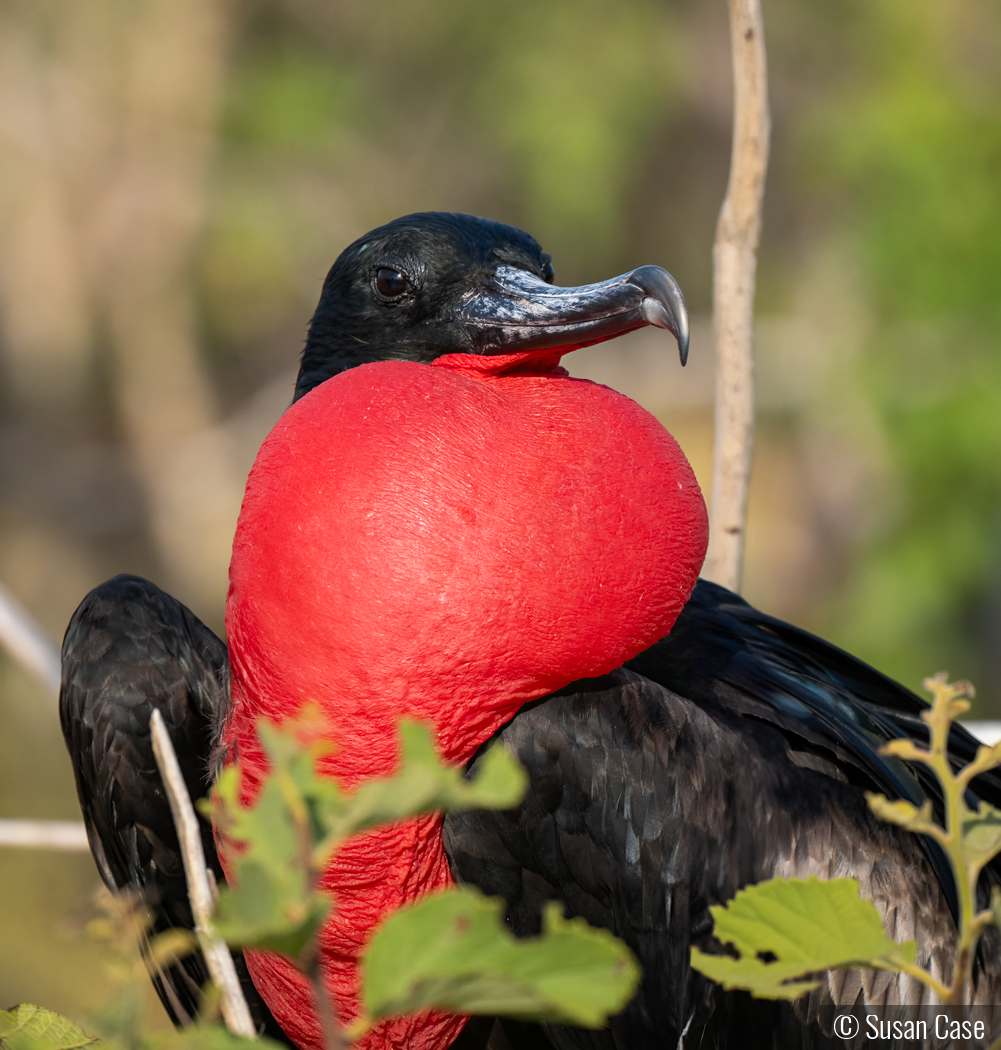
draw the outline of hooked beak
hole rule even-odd
[[[687,362],[689,343],[689,320],[683,295],[675,279],[661,267],[648,265],[603,282],[572,288],[554,287],[529,271],[502,264],[484,287],[461,298],[450,320],[465,326],[475,353],[489,356],[548,349],[569,351],[592,345],[647,325],[668,329],[676,336],[682,366]]]

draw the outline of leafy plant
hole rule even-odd
[[[5,1012],[0,1012],[0,1045],[6,1050],[33,1050],[42,1046],[49,1050],[81,1050],[98,1042],[96,1037],[88,1036],[81,1028],[62,1016],[30,1004],[23,1004]]]
[[[468,886],[457,891],[438,894],[390,916],[372,938],[365,956],[364,1003],[368,1015],[357,1030],[366,1030],[374,1018],[414,1012],[430,1007],[461,1013],[494,1014],[596,1027],[632,997],[639,972],[620,942],[606,931],[591,928],[581,918],[566,920],[559,904],[550,901],[544,913],[541,939],[518,940],[504,927],[503,902]]]
[[[149,978],[146,963],[167,964],[192,949],[196,942],[190,931],[172,930],[146,941],[150,920],[144,908],[127,892],[114,897],[102,888],[98,895],[99,915],[88,924],[88,932],[108,946],[107,968],[115,989],[110,999],[91,1013],[82,1026],[52,1011],[25,1002],[0,1016],[0,1050],[177,1050],[247,1050],[249,1041],[232,1034],[219,1022],[219,996],[213,988],[207,989],[203,1001],[203,1015],[195,1025],[165,1034],[151,1034],[144,1031],[143,1016]],[[263,1037],[253,1043],[254,1050],[285,1050],[281,1045]],[[143,961],[139,942],[146,943],[147,962]]]
[[[928,986],[943,1003],[963,1005],[970,987],[973,961],[980,935],[991,922],[1001,926],[1001,897],[995,889],[991,909],[976,910],[976,885],[983,867],[1001,851],[1001,811],[982,801],[975,812],[967,806],[964,795],[973,777],[1001,765],[1001,745],[980,747],[973,761],[954,773],[948,759],[947,742],[952,721],[968,710],[972,687],[966,682],[949,684],[942,673],[923,683],[934,696],[933,706],[921,715],[931,731],[928,749],[905,739],[890,741],[880,752],[928,765],[942,785],[945,805],[944,827],[933,822],[930,800],[919,808],[905,801],[890,801],[883,794],[866,793],[867,802],[878,817],[919,834],[929,835],[943,847],[952,868],[959,898],[958,936],[952,982],[949,986],[915,963],[916,943],[897,944],[886,936],[879,913],[872,902],[861,900],[856,880],[772,879],[741,891],[728,905],[711,908],[717,938],[735,948],[740,958],[707,954],[692,948],[691,966],[727,988],[749,989],[756,998],[795,999],[816,987],[819,982],[803,977],[821,970],[861,967],[906,973]]]
[[[528,779],[516,760],[500,747],[487,752],[476,780],[467,782],[459,769],[441,763],[426,725],[401,719],[402,762],[396,775],[366,781],[350,794],[316,772],[316,762],[331,750],[314,709],[305,718],[284,727],[262,722],[258,729],[270,762],[270,774],[252,807],[240,805],[240,772],[234,767],[225,770],[205,808],[222,832],[245,847],[236,858],[233,885],[220,891],[216,929],[230,944],[265,948],[287,954],[312,980],[331,1046],[359,1037],[381,1018],[432,1007],[455,1013],[488,1012],[547,1018],[596,1028],[629,1000],[640,974],[627,948],[607,933],[549,911],[540,938],[517,942],[503,924],[503,902],[487,899],[471,888],[434,895],[391,916],[375,933],[364,959],[362,997],[365,1013],[345,1036],[339,1029],[320,977],[315,935],[334,902],[317,889],[317,878],[344,840],[377,825],[431,811],[513,807],[522,799]]]
[[[241,774],[235,766],[225,769],[202,809],[234,844],[234,884],[220,889],[211,932],[235,946],[263,948],[285,954],[312,980],[329,1050],[358,1039],[382,1018],[432,1008],[454,1013],[500,1014],[598,1027],[628,1002],[640,978],[639,968],[628,948],[606,931],[590,928],[582,919],[565,920],[557,903],[547,907],[541,937],[518,941],[504,925],[504,903],[466,887],[435,894],[392,915],[375,931],[363,960],[361,997],[364,1013],[346,1032],[338,1023],[321,977],[315,936],[336,901],[318,889],[318,877],[345,839],[381,824],[439,810],[512,807],[522,799],[528,780],[519,763],[500,746],[486,753],[476,780],[466,781],[460,769],[441,763],[428,727],[416,721],[400,720],[401,763],[395,775],[365,781],[351,794],[317,771],[317,761],[333,749],[318,708],[280,726],[264,721],[257,727],[271,767],[252,805],[241,805]],[[198,1024],[167,1037],[143,1036],[140,1021],[137,942],[145,936],[146,916],[131,900],[111,901],[107,917],[92,924],[93,932],[113,943],[121,990],[92,1020],[103,1047],[130,1050],[230,1050],[247,1043],[217,1023],[218,997],[210,988]],[[75,1050],[94,1042],[66,1018],[24,1004],[13,1015],[0,1015],[0,1050]],[[167,931],[147,944],[147,957],[162,963],[189,952],[199,943],[188,931]]]
[[[825,881],[812,877],[805,879],[773,879],[740,891],[727,906],[711,908],[717,939],[736,948],[741,958],[707,954],[692,948],[691,966],[725,987],[748,989],[755,997],[794,1000],[818,986],[818,980],[802,980],[803,975],[830,969],[864,966],[877,969],[911,972],[915,967],[916,942],[899,944],[887,938],[878,912],[871,902],[861,900],[857,881],[849,878]],[[773,956],[775,961],[765,962],[761,955]]]

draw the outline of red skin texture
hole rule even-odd
[[[398,760],[395,723],[402,714],[434,722],[443,758],[461,764],[524,703],[581,678],[608,673],[667,634],[696,582],[708,535],[705,505],[690,465],[669,433],[639,405],[604,386],[568,377],[552,353],[522,370],[501,371],[519,360],[451,355],[429,365],[392,361],[360,366],[326,381],[288,409],[263,446],[250,476],[234,543],[227,620],[234,706],[229,736],[237,748],[249,798],[266,769],[254,726],[261,715],[281,721],[309,700],[321,704],[340,749],[323,768],[347,786],[395,770]],[[342,1022],[357,1017],[357,960],[371,931],[385,913],[452,882],[441,842],[441,820],[436,815],[369,832],[341,848],[323,878],[338,902],[320,937],[326,982]],[[270,953],[248,952],[252,977],[276,1017],[299,1047],[320,1049],[321,1040],[308,983],[288,962]],[[433,1050],[449,1045],[465,1021],[428,1013],[381,1024],[360,1045],[366,1048],[410,1047]]]

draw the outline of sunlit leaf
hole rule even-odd
[[[759,998],[794,999],[816,986],[817,981],[785,982],[820,971],[863,965],[894,970],[914,962],[916,947],[914,942],[899,944],[887,938],[876,906],[860,899],[858,883],[854,879],[820,880],[812,876],[806,880],[773,879],[740,891],[729,905],[710,908],[715,924],[714,935],[724,944],[734,946],[741,958],[706,954],[693,947],[691,966],[727,988],[744,988]],[[775,959],[766,963],[761,956]]]
[[[483,758],[478,776],[472,782],[465,779],[460,768],[443,763],[437,752],[429,727],[423,723],[401,718],[402,762],[396,775],[367,781],[350,797],[343,811],[331,820],[331,837],[340,839],[389,821],[393,821],[435,810],[502,809],[516,806],[524,795],[527,785],[527,775],[516,759],[502,747],[493,747]]]
[[[157,935],[150,940],[147,948],[150,962],[159,967],[168,966],[187,956],[198,948],[198,941],[193,931],[179,928],[172,928]]]
[[[597,1027],[628,1003],[641,974],[628,948],[606,931],[593,929],[580,919],[565,920],[557,903],[550,904],[545,911],[542,937],[517,940],[503,922],[504,903],[468,887],[430,897],[389,917],[374,934],[364,959],[363,1005],[372,1019],[434,1007],[455,1013],[499,1014]]]
[[[964,853],[968,863],[971,862],[979,868],[986,864],[1001,851],[1001,811],[986,802],[981,801],[977,812],[963,821],[962,834]]]
[[[885,795],[878,793],[866,792],[865,797],[870,808],[876,816],[885,821],[915,831],[925,831],[932,822],[931,802],[927,799],[920,809],[905,800],[890,801]]]
[[[255,861],[237,863],[236,881],[233,888],[221,890],[217,912],[216,931],[231,944],[265,948],[295,957],[303,950],[328,913],[331,903],[329,899],[309,892],[307,873],[301,867],[291,866],[283,871],[267,869]]]
[[[221,816],[220,824],[230,838],[241,844],[242,852],[234,852],[232,885],[220,889],[216,927],[228,943],[264,947],[294,955],[301,951],[326,914],[330,902],[311,894],[310,875],[304,863],[311,841],[304,845],[298,841],[292,813],[278,778],[291,775],[289,767],[294,759],[290,753],[285,764],[274,768],[252,807],[239,806],[239,780],[236,770],[226,770],[214,798],[213,811]]]
[[[198,1023],[164,1036],[158,1036],[150,1039],[150,1050],[288,1050],[284,1045],[268,1038],[261,1036],[254,1040],[247,1039],[231,1032],[219,1023]]]
[[[31,1004],[22,1004],[6,1012],[0,1012],[0,1046],[5,1050],[75,1050],[97,1044],[99,1040],[88,1035],[70,1020],[58,1014]]]
[[[316,774],[317,759],[333,750],[328,727],[318,707],[307,705],[300,717],[280,727],[264,721],[257,728],[269,757],[270,770],[253,806],[240,805],[240,774],[235,767],[224,771],[206,811],[230,840],[240,845],[233,853],[231,886],[221,889],[215,927],[230,944],[258,946],[298,957],[324,919],[333,902],[313,891],[313,875],[347,837],[380,824],[439,809],[500,808],[514,806],[523,795],[528,778],[516,760],[500,747],[486,754],[476,780],[466,781],[460,768],[444,764],[436,751],[432,734],[425,724],[405,719],[400,724],[402,751],[400,769],[393,776],[366,781],[351,795],[344,794],[332,779]]]

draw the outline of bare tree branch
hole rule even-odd
[[[753,445],[754,409],[752,349],[753,310],[757,251],[759,240],[770,131],[765,45],[760,0],[729,0],[731,39],[734,79],[734,126],[729,184],[718,221],[714,251],[714,320],[716,335],[716,391],[714,460],[710,517],[710,543],[702,575],[734,590],[740,589],[743,568],[747,497]]]
[[[40,678],[53,695],[58,695],[60,684],[60,652],[50,638],[13,596],[0,585],[0,645],[7,649],[11,656]]]
[[[89,851],[89,844],[85,827],[82,821],[0,819],[0,846],[68,851]]]
[[[227,1026],[235,1034],[256,1039],[256,1032],[228,947],[212,930],[211,915],[214,904],[213,886],[206,865],[197,818],[185,785],[178,761],[160,711],[154,709],[150,724],[155,757],[167,792],[182,851],[190,901],[195,921],[195,932],[213,980],[221,992],[221,1010]]]

